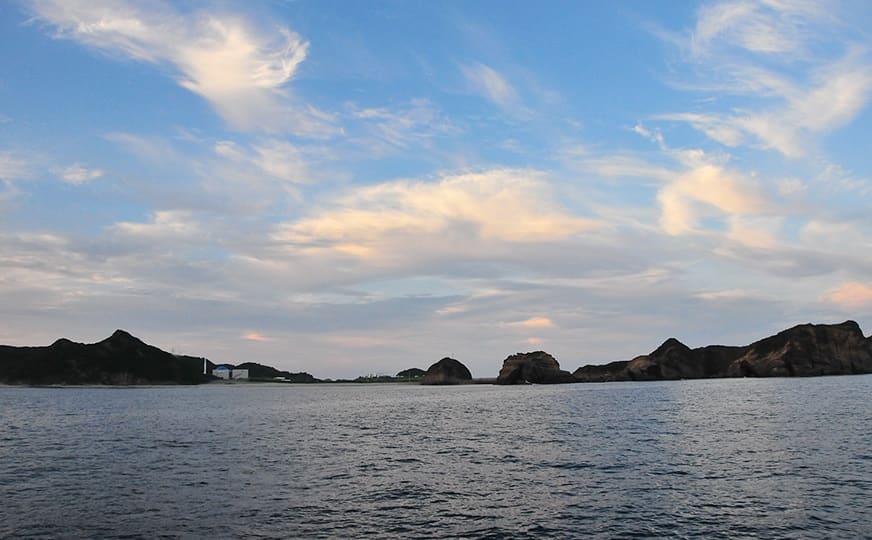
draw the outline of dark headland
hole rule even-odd
[[[24,347],[0,346],[0,383],[35,385],[137,385],[160,384],[199,384],[215,379],[209,374],[217,365],[205,358],[173,354],[147,344],[123,330],[116,330],[110,337],[97,343],[89,344],[78,343],[67,339],[59,339],[49,346],[39,347]],[[254,363],[245,363],[233,368],[247,369],[252,380],[283,378],[290,382],[313,382],[315,378],[306,373],[290,373]]]
[[[744,346],[728,346],[714,345],[691,349],[673,337],[668,339],[650,354],[639,356],[631,360],[596,366],[588,365],[575,370],[574,377],[581,382],[644,380],[664,380],[739,377],[770,377],[840,375],[872,373],[872,337],[865,338],[858,324],[852,320],[839,324],[802,324]]]
[[[692,349],[671,337],[649,354],[603,365],[585,365],[571,373],[562,369],[554,357],[543,351],[513,354],[505,359],[496,379],[473,379],[468,368],[456,359],[445,357],[425,371],[415,367],[402,371],[395,375],[363,376],[348,382],[419,382],[426,385],[445,385],[474,383],[519,384],[559,384],[584,382],[634,381],[745,377],[799,377],[872,373],[872,336],[865,338],[857,322],[848,321],[838,324],[802,324],[744,346],[711,345]],[[34,385],[83,385],[197,384],[216,380],[211,374],[216,365],[205,358],[172,354],[145,343],[123,330],[118,330],[108,338],[92,345],[61,339],[45,347],[22,347],[0,346],[0,383]],[[224,365],[233,369],[247,369],[251,381],[324,382],[307,373],[292,373],[256,363],[248,362],[236,366]]]

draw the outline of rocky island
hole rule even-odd
[[[538,351],[527,353],[517,353],[506,358],[495,383],[500,385],[529,383],[540,384],[556,384],[577,382],[574,376],[570,373],[560,369],[559,364],[554,357],[543,351]]]
[[[450,385],[463,384],[472,382],[472,378],[471,373],[467,367],[457,360],[449,357],[445,357],[430,366],[421,379],[420,384],[425,385]]]
[[[651,353],[603,365],[585,365],[571,373],[561,369],[555,357],[543,351],[512,354],[505,359],[496,379],[473,379],[470,370],[457,359],[446,357],[431,365],[426,371],[416,368],[405,369],[394,376],[368,376],[345,382],[418,382],[424,385],[445,385],[493,382],[502,385],[525,384],[558,384],[582,382],[635,381],[738,377],[783,377],[858,374],[872,373],[872,337],[865,337],[855,320],[837,324],[801,324],[745,346],[714,345],[690,348],[675,338],[669,338]],[[211,374],[216,365],[205,358],[172,354],[147,344],[123,330],[117,330],[109,338],[91,345],[61,339],[45,347],[22,347],[0,346],[0,383],[35,385],[70,385],[93,384],[118,385],[156,384],[196,384],[216,380]],[[324,382],[307,373],[292,373],[256,363],[248,362],[235,366],[226,363],[221,366],[246,371],[250,381],[305,383]]]

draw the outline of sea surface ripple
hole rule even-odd
[[[411,385],[210,385],[195,387],[102,388],[0,388],[0,538],[737,538],[872,538],[872,375],[799,379],[751,379],[501,387],[494,386],[426,387]]]

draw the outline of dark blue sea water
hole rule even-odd
[[[802,379],[754,379],[505,387],[488,386],[426,387],[399,385],[213,385],[197,387],[102,388],[0,388],[0,538],[90,538],[109,537],[260,538],[872,538],[872,375]]]

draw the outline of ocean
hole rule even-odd
[[[740,379],[502,387],[486,386],[216,384],[191,387],[88,388],[0,388],[0,538],[761,538],[872,538],[872,375],[798,379]]]

